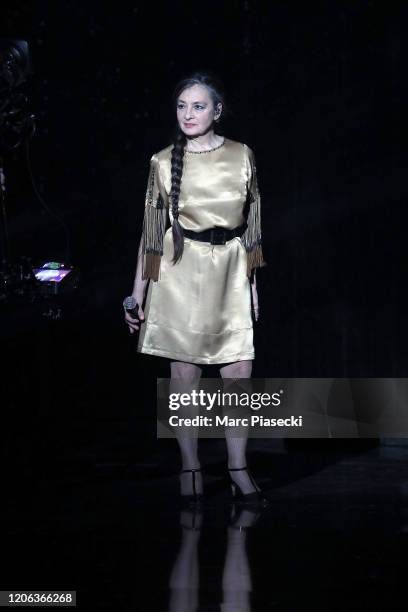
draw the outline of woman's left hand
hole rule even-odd
[[[259,306],[257,289],[256,280],[256,275],[254,271],[253,276],[251,282],[252,302],[253,316],[256,322],[257,321],[259,320]]]

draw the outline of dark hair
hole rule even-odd
[[[177,263],[181,259],[184,248],[184,239],[183,230],[178,220],[179,212],[178,206],[183,168],[184,148],[187,141],[186,136],[177,125],[173,141],[174,145],[171,152],[171,190],[170,197],[173,217],[172,232],[174,249],[173,264]],[[222,84],[217,77],[208,73],[195,73],[191,76],[183,79],[178,82],[174,90],[173,97],[175,107],[180,94],[186,89],[195,85],[205,86],[208,90],[215,108],[219,103],[222,103],[222,112],[221,117],[225,115],[226,110],[225,97]]]

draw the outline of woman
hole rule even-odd
[[[174,95],[177,115],[177,133],[173,144],[152,156],[145,205],[144,222],[132,295],[139,305],[143,305],[147,283],[150,278],[144,311],[140,306],[137,319],[125,313],[125,319],[132,333],[140,329],[138,351],[170,359],[171,379],[198,380],[201,375],[201,364],[219,364],[222,378],[250,378],[254,356],[251,308],[251,291],[254,319],[258,320],[258,304],[255,269],[264,265],[261,246],[260,201],[253,153],[248,146],[216,134],[214,128],[225,112],[225,102],[218,81],[207,75],[195,74],[177,84]],[[226,432],[230,481],[236,500],[263,503],[265,499],[246,467],[246,437],[234,438]],[[197,438],[178,438],[182,457],[181,494],[186,499],[197,501],[202,497],[202,476],[197,451]],[[165,231],[168,212],[172,227]]]

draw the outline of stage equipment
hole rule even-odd
[[[28,44],[25,40],[0,39],[0,205],[1,209],[0,220],[0,242],[1,252],[0,275],[0,303],[7,303],[10,298],[23,297],[32,301],[37,291],[40,296],[58,295],[70,288],[76,288],[78,281],[78,273],[66,263],[49,262],[33,270],[30,264],[30,257],[22,258],[18,261],[11,261],[11,253],[6,202],[6,180],[3,164],[5,155],[24,145],[30,178],[35,194],[46,211],[57,219],[64,229],[66,242],[66,260],[70,260],[69,247],[69,231],[64,221],[47,206],[36,187],[29,158],[29,142],[36,130],[35,117],[27,108],[28,102],[26,95],[19,89],[26,81],[31,73],[31,64]]]
[[[41,267],[33,268],[33,273],[38,285],[40,295],[51,296],[64,294],[77,288],[79,283],[79,274],[76,269],[61,262],[46,262]]]

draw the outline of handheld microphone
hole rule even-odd
[[[132,317],[139,318],[138,313],[139,306],[136,300],[133,296],[130,296],[125,298],[123,302],[123,306],[127,313],[131,315]]]

